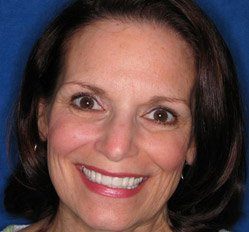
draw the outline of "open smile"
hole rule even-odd
[[[136,174],[129,174],[109,173],[105,171],[91,166],[81,165],[80,172],[82,173],[83,181],[88,188],[90,190],[101,195],[118,198],[123,198],[130,197],[134,195],[140,191],[142,187],[144,182],[146,181],[148,177],[135,175]]]
[[[126,177],[122,178],[118,177],[113,177],[101,174],[101,173],[85,168],[87,167],[82,167],[82,171],[86,176],[89,180],[95,183],[101,184],[108,187],[116,188],[129,189],[133,189],[137,187],[142,182],[144,178],[142,177],[134,178],[136,177]]]

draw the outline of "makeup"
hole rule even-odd
[[[135,174],[127,173],[111,173],[101,169],[91,166],[81,165],[77,165],[77,167],[80,172],[83,181],[86,186],[89,190],[98,194],[110,197],[117,198],[124,198],[131,197],[138,193],[142,188],[145,182],[148,177],[143,176]]]

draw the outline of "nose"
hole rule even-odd
[[[133,122],[124,117],[120,118],[114,117],[104,126],[103,131],[100,137],[95,144],[96,150],[100,153],[104,155],[110,160],[116,162],[123,160],[123,159],[137,155],[138,149],[135,143],[135,127]]]

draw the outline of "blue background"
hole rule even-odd
[[[19,86],[26,61],[34,43],[44,30],[44,28],[58,12],[71,1],[68,0],[0,0],[0,94],[0,187],[0,229],[9,224],[18,223],[25,223],[25,220],[12,217],[5,212],[3,206],[3,190],[10,171],[9,165],[6,156],[6,140],[7,118],[15,98],[18,93]],[[229,46],[237,67],[242,94],[245,105],[247,129],[249,124],[249,111],[247,108],[249,104],[249,0],[196,0],[202,9],[212,18]],[[244,203],[244,215],[234,228],[234,231],[242,232],[249,231],[249,191],[246,187],[246,197]],[[249,138],[245,141],[249,146]],[[247,181],[247,186],[249,186],[249,182]]]

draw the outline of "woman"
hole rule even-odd
[[[51,24],[37,44],[28,62],[16,113],[16,132],[20,156],[20,161],[15,172],[11,178],[5,194],[5,206],[8,211],[31,219],[34,223],[21,231],[136,231],[217,231],[230,228],[239,216],[244,170],[243,126],[240,100],[234,68],[229,52],[215,28],[195,4],[188,0],[172,0],[122,1],[102,0],[100,1],[77,1],[70,6]]]

